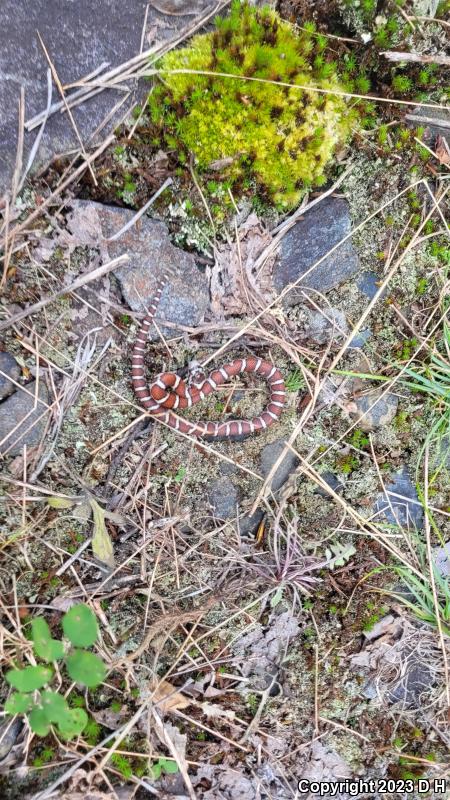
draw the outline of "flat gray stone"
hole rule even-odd
[[[341,339],[348,333],[348,327],[344,313],[338,309],[333,307],[326,307],[323,313],[320,311],[310,311],[306,331],[306,335],[313,341],[318,344],[323,344]]]
[[[357,349],[361,349],[368,342],[372,335],[371,330],[368,328],[362,330],[352,338],[349,344],[349,348]]]
[[[432,455],[431,462],[433,470],[450,470],[450,433],[435,440],[432,445]]]
[[[21,369],[15,358],[9,352],[0,352],[0,400],[4,399],[14,392],[16,388],[15,384],[10,380],[8,380],[8,377],[18,381],[21,373]]]
[[[382,515],[388,523],[400,526],[407,529],[413,528],[419,530],[423,527],[423,522],[424,518],[423,509],[420,503],[416,489],[411,479],[406,466],[402,466],[391,478],[386,484],[387,497],[385,493],[380,493],[377,498],[375,504],[375,511]]]
[[[153,298],[158,278],[168,271],[171,279],[164,288],[155,318],[165,336],[175,336],[178,330],[164,326],[164,321],[185,326],[195,327],[201,323],[209,304],[209,293],[207,281],[196,265],[194,256],[171,243],[167,226],[162,222],[144,216],[115,241],[107,241],[131,220],[135,214],[132,210],[104,205],[88,201],[74,201],[71,205],[73,211],[68,220],[69,230],[77,244],[99,245],[104,259],[112,259],[126,253],[130,256],[130,262],[114,271],[126,302],[134,311],[144,311]],[[150,338],[159,338],[154,328],[150,333]]]
[[[22,719],[16,717],[14,720],[7,716],[5,721],[0,726],[0,772],[2,768],[7,766],[6,760],[17,741],[23,729],[24,725]]]
[[[450,142],[450,112],[446,109],[441,109],[423,108],[419,106],[411,111],[405,118],[409,125],[416,128],[423,125],[431,133],[428,137],[432,145],[437,136],[441,136]],[[425,136],[425,142],[427,137]]]
[[[412,655],[405,663],[406,667],[405,671],[394,686],[390,690],[387,695],[388,701],[392,703],[399,703],[406,708],[419,708],[422,704],[421,698],[424,692],[428,692],[436,682],[436,675],[425,662]]]
[[[251,538],[255,536],[259,526],[264,516],[264,512],[258,509],[253,515],[244,515],[239,518],[239,531],[242,537],[249,537]]]
[[[277,469],[273,477],[271,485],[272,491],[276,491],[284,484],[300,463],[298,458],[293,454],[291,450],[287,449],[284,457],[280,465]],[[266,478],[275,463],[281,454],[285,446],[285,440],[280,439],[265,446],[261,452],[260,463],[261,474]]]
[[[360,291],[364,294],[371,300],[374,298],[379,290],[380,277],[374,272],[366,271],[359,276],[356,283]],[[386,289],[381,293],[380,298],[386,295],[387,290]]]
[[[209,501],[214,511],[215,516],[219,519],[229,519],[235,517],[240,495],[239,490],[230,478],[223,476],[212,483],[208,493]]]
[[[273,476],[271,487],[273,492],[277,491],[287,480],[297,467],[299,463],[299,459],[288,449],[283,460]],[[260,471],[264,478],[268,475],[270,471],[282,452],[285,444],[284,440],[280,439],[265,446],[261,452],[260,461]],[[265,513],[258,509],[252,516],[244,515],[239,518],[239,528],[241,535],[250,537],[254,536]]]
[[[273,270],[274,287],[279,292],[287,285],[295,282],[302,276],[322,257],[334,246],[340,242],[351,230],[351,223],[348,204],[345,200],[331,197],[324,200],[304,215],[287,233],[282,239],[279,254]],[[284,301],[288,306],[305,300],[300,291],[310,288],[326,293],[352,277],[360,268],[359,260],[350,238],[340,246],[299,283],[298,287],[287,294]]]
[[[82,78],[105,62],[109,62],[109,70],[139,54],[146,10],[148,11],[144,50],[158,41],[173,38],[177,32],[192,21],[192,6],[181,8],[181,15],[167,16],[145,0],[130,0],[126,3],[97,0],[94,6],[89,0],[32,0],[4,0],[1,4],[0,53],[0,196],[9,186],[15,163],[18,121],[18,103],[21,85],[25,90],[26,121],[45,109],[47,101],[47,73],[48,65],[37,35],[39,31],[62,83],[66,84]],[[96,95],[88,101],[72,110],[81,138],[86,145],[93,144],[92,134],[123,95],[123,91],[107,90]],[[47,161],[53,154],[80,147],[67,114],[55,113],[47,122],[35,166]],[[102,141],[132,104],[131,96],[96,138]],[[137,101],[146,96],[150,86],[145,80],[137,84],[128,83]],[[24,163],[36,137],[36,130],[25,134]],[[59,92],[54,87],[53,102],[60,100]],[[200,4],[206,8],[208,0]],[[193,10],[198,10],[198,1]]]
[[[35,409],[34,404],[35,381],[26,385],[26,391],[19,389],[0,404],[0,455],[17,455],[23,453],[23,446],[32,447],[39,444],[45,428],[47,420],[46,408],[43,403],[48,403],[48,392],[42,380],[39,385],[38,395],[43,404],[38,402]]]
[[[322,480],[336,493],[342,492],[345,486],[341,479],[336,476],[335,474],[329,471],[324,471],[321,475]],[[332,497],[325,489],[321,487],[317,487],[315,493],[327,499],[331,499]]]
[[[394,418],[397,412],[398,402],[398,398],[394,395],[390,393],[382,394],[382,390],[374,390],[356,399],[357,412],[351,415],[353,419],[357,420],[359,427],[364,431],[369,432],[381,427],[388,425]]]
[[[443,547],[436,547],[432,549],[432,554],[433,560],[440,575],[446,578],[450,577],[450,541],[445,543]]]

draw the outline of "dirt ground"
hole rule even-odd
[[[428,797],[448,797],[438,781],[450,780],[450,491],[450,341],[448,313],[449,228],[448,61],[444,55],[449,28],[443,3],[432,17],[425,4],[287,0],[277,5],[282,18],[300,26],[313,19],[319,32],[331,37],[337,62],[354,57],[371,87],[354,93],[372,96],[369,120],[330,166],[327,185],[305,195],[303,209],[284,214],[254,185],[226,193],[226,167],[202,175],[159,140],[144,107],[127,118],[88,168],[81,154],[55,159],[1,205],[3,262],[0,332],[1,546],[2,670],[40,663],[32,644],[32,620],[43,615],[56,639],[61,637],[61,616],[77,603],[86,603],[96,615],[100,635],[93,648],[108,670],[103,682],[88,690],[56,667],[52,687],[89,718],[79,737],[34,734],[24,712],[0,718],[0,794],[5,800],[168,797],[219,800],[319,797],[313,789],[299,790],[299,781],[376,781],[353,794],[349,784],[324,797],[418,798],[418,780],[429,781]],[[167,260],[175,276],[161,299],[163,311],[146,353],[147,375],[185,370],[191,360],[219,365],[253,355],[277,365],[285,377],[288,398],[280,420],[255,437],[203,441],[181,434],[143,412],[131,388],[131,352],[142,314],[140,294],[151,297],[158,271]],[[268,400],[265,385],[245,373],[181,416],[193,422],[252,418]],[[317,284],[288,288],[296,280],[308,235],[327,266]],[[422,53],[422,61],[390,62],[383,51]],[[167,187],[138,221],[134,216],[166,181]],[[11,687],[5,678],[0,700],[6,703]],[[332,280],[340,257],[343,280]],[[331,223],[323,222],[328,202]]]

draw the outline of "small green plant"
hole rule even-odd
[[[450,586],[447,580],[443,578],[433,563],[433,572],[437,598],[436,603],[429,577],[425,574],[420,578],[407,567],[395,567],[395,572],[401,579],[407,589],[408,595],[401,593],[389,592],[389,594],[411,611],[416,618],[434,627],[438,627],[437,615],[438,613],[442,631],[445,635],[450,636]]]
[[[174,481],[177,483],[182,483],[186,475],[187,470],[185,466],[181,465],[183,466],[180,466],[175,476],[174,477]]]
[[[352,432],[349,438],[349,441],[352,446],[357,449],[363,449],[369,445],[370,441],[366,433],[360,429],[355,428]]]
[[[348,475],[358,468],[359,464],[359,460],[355,454],[350,452],[350,453],[338,457],[336,461],[336,466],[338,470],[341,474]]]
[[[429,286],[429,281],[427,278],[423,277],[417,281],[416,289],[416,293],[418,296],[422,296],[426,294],[428,290]]]
[[[133,201],[133,197],[137,187],[135,182],[133,180],[131,175],[127,173],[124,176],[124,180],[123,187],[117,190],[117,196],[125,202],[129,204]]]
[[[111,763],[117,770],[123,778],[128,779],[132,778],[133,774],[133,768],[131,763],[129,759],[125,756],[119,753],[113,753],[110,758]]]
[[[305,386],[305,382],[302,373],[299,369],[295,369],[287,375],[286,380],[286,389],[290,392],[296,392],[301,388]]]
[[[34,759],[32,763],[34,767],[38,768],[52,761],[56,756],[55,750],[50,747],[44,747]]]
[[[152,776],[154,780],[160,779],[162,773],[169,774],[174,774],[178,772],[178,767],[177,763],[173,760],[164,758],[159,758],[157,762],[152,766]]]
[[[35,655],[47,665],[30,665],[21,669],[17,668],[9,670],[6,674],[6,680],[15,691],[9,697],[5,704],[5,713],[13,715],[26,713],[32,731],[43,738],[49,733],[52,725],[56,725],[59,735],[67,740],[73,738],[83,731],[88,723],[88,717],[85,710],[77,703],[73,703],[71,708],[63,695],[46,687],[50,684],[55,674],[51,664],[55,662],[64,662],[69,678],[77,683],[92,689],[102,682],[106,674],[106,667],[100,658],[85,648],[92,646],[98,638],[98,624],[95,616],[89,607],[83,603],[74,606],[63,616],[62,625],[66,641],[53,639],[47,622],[41,617],[34,618],[31,625],[31,636]]]
[[[241,189],[247,180],[255,181],[280,208],[293,207],[310,185],[322,185],[325,180],[324,172],[336,149],[348,140],[356,125],[359,116],[354,101],[343,97],[344,84],[339,77],[336,65],[327,49],[327,38],[316,33],[314,23],[308,22],[297,32],[269,7],[253,8],[247,2],[233,1],[229,16],[216,19],[215,31],[194,37],[188,47],[171,51],[157,64],[163,82],[154,89],[148,103],[153,123],[159,127],[168,147],[178,152],[193,152],[201,171],[214,162],[226,160],[225,173]],[[367,88],[367,78],[359,76],[361,87]]]

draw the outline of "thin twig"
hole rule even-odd
[[[144,205],[122,228],[105,241],[111,242],[116,241],[142,217],[147,210],[170,185],[172,185],[173,181],[171,177],[168,177],[160,187]]]
[[[80,134],[74,118],[68,105],[64,90],[55,67],[39,32],[37,30],[37,35],[52,73],[53,79],[57,87],[60,94],[68,115],[74,131],[80,146],[83,157],[87,161],[88,157]],[[95,174],[92,167],[91,163],[88,163],[88,168],[94,183],[96,187],[98,184]]]

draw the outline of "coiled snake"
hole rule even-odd
[[[160,373],[152,383],[147,385],[144,374],[144,354],[149,332],[164,288],[170,277],[165,274],[158,280],[156,290],[136,337],[132,357],[132,376],[133,388],[140,403],[146,410],[174,429],[195,437],[226,437],[251,434],[265,429],[277,421],[282,411],[286,397],[284,380],[280,371],[268,362],[256,357],[237,359],[213,371],[206,378],[203,373],[198,377],[194,375],[190,385],[174,372]],[[248,420],[236,420],[220,423],[202,421],[194,423],[181,419],[172,411],[191,407],[202,400],[231,378],[244,372],[257,374],[266,380],[270,390],[269,402],[260,415]]]

